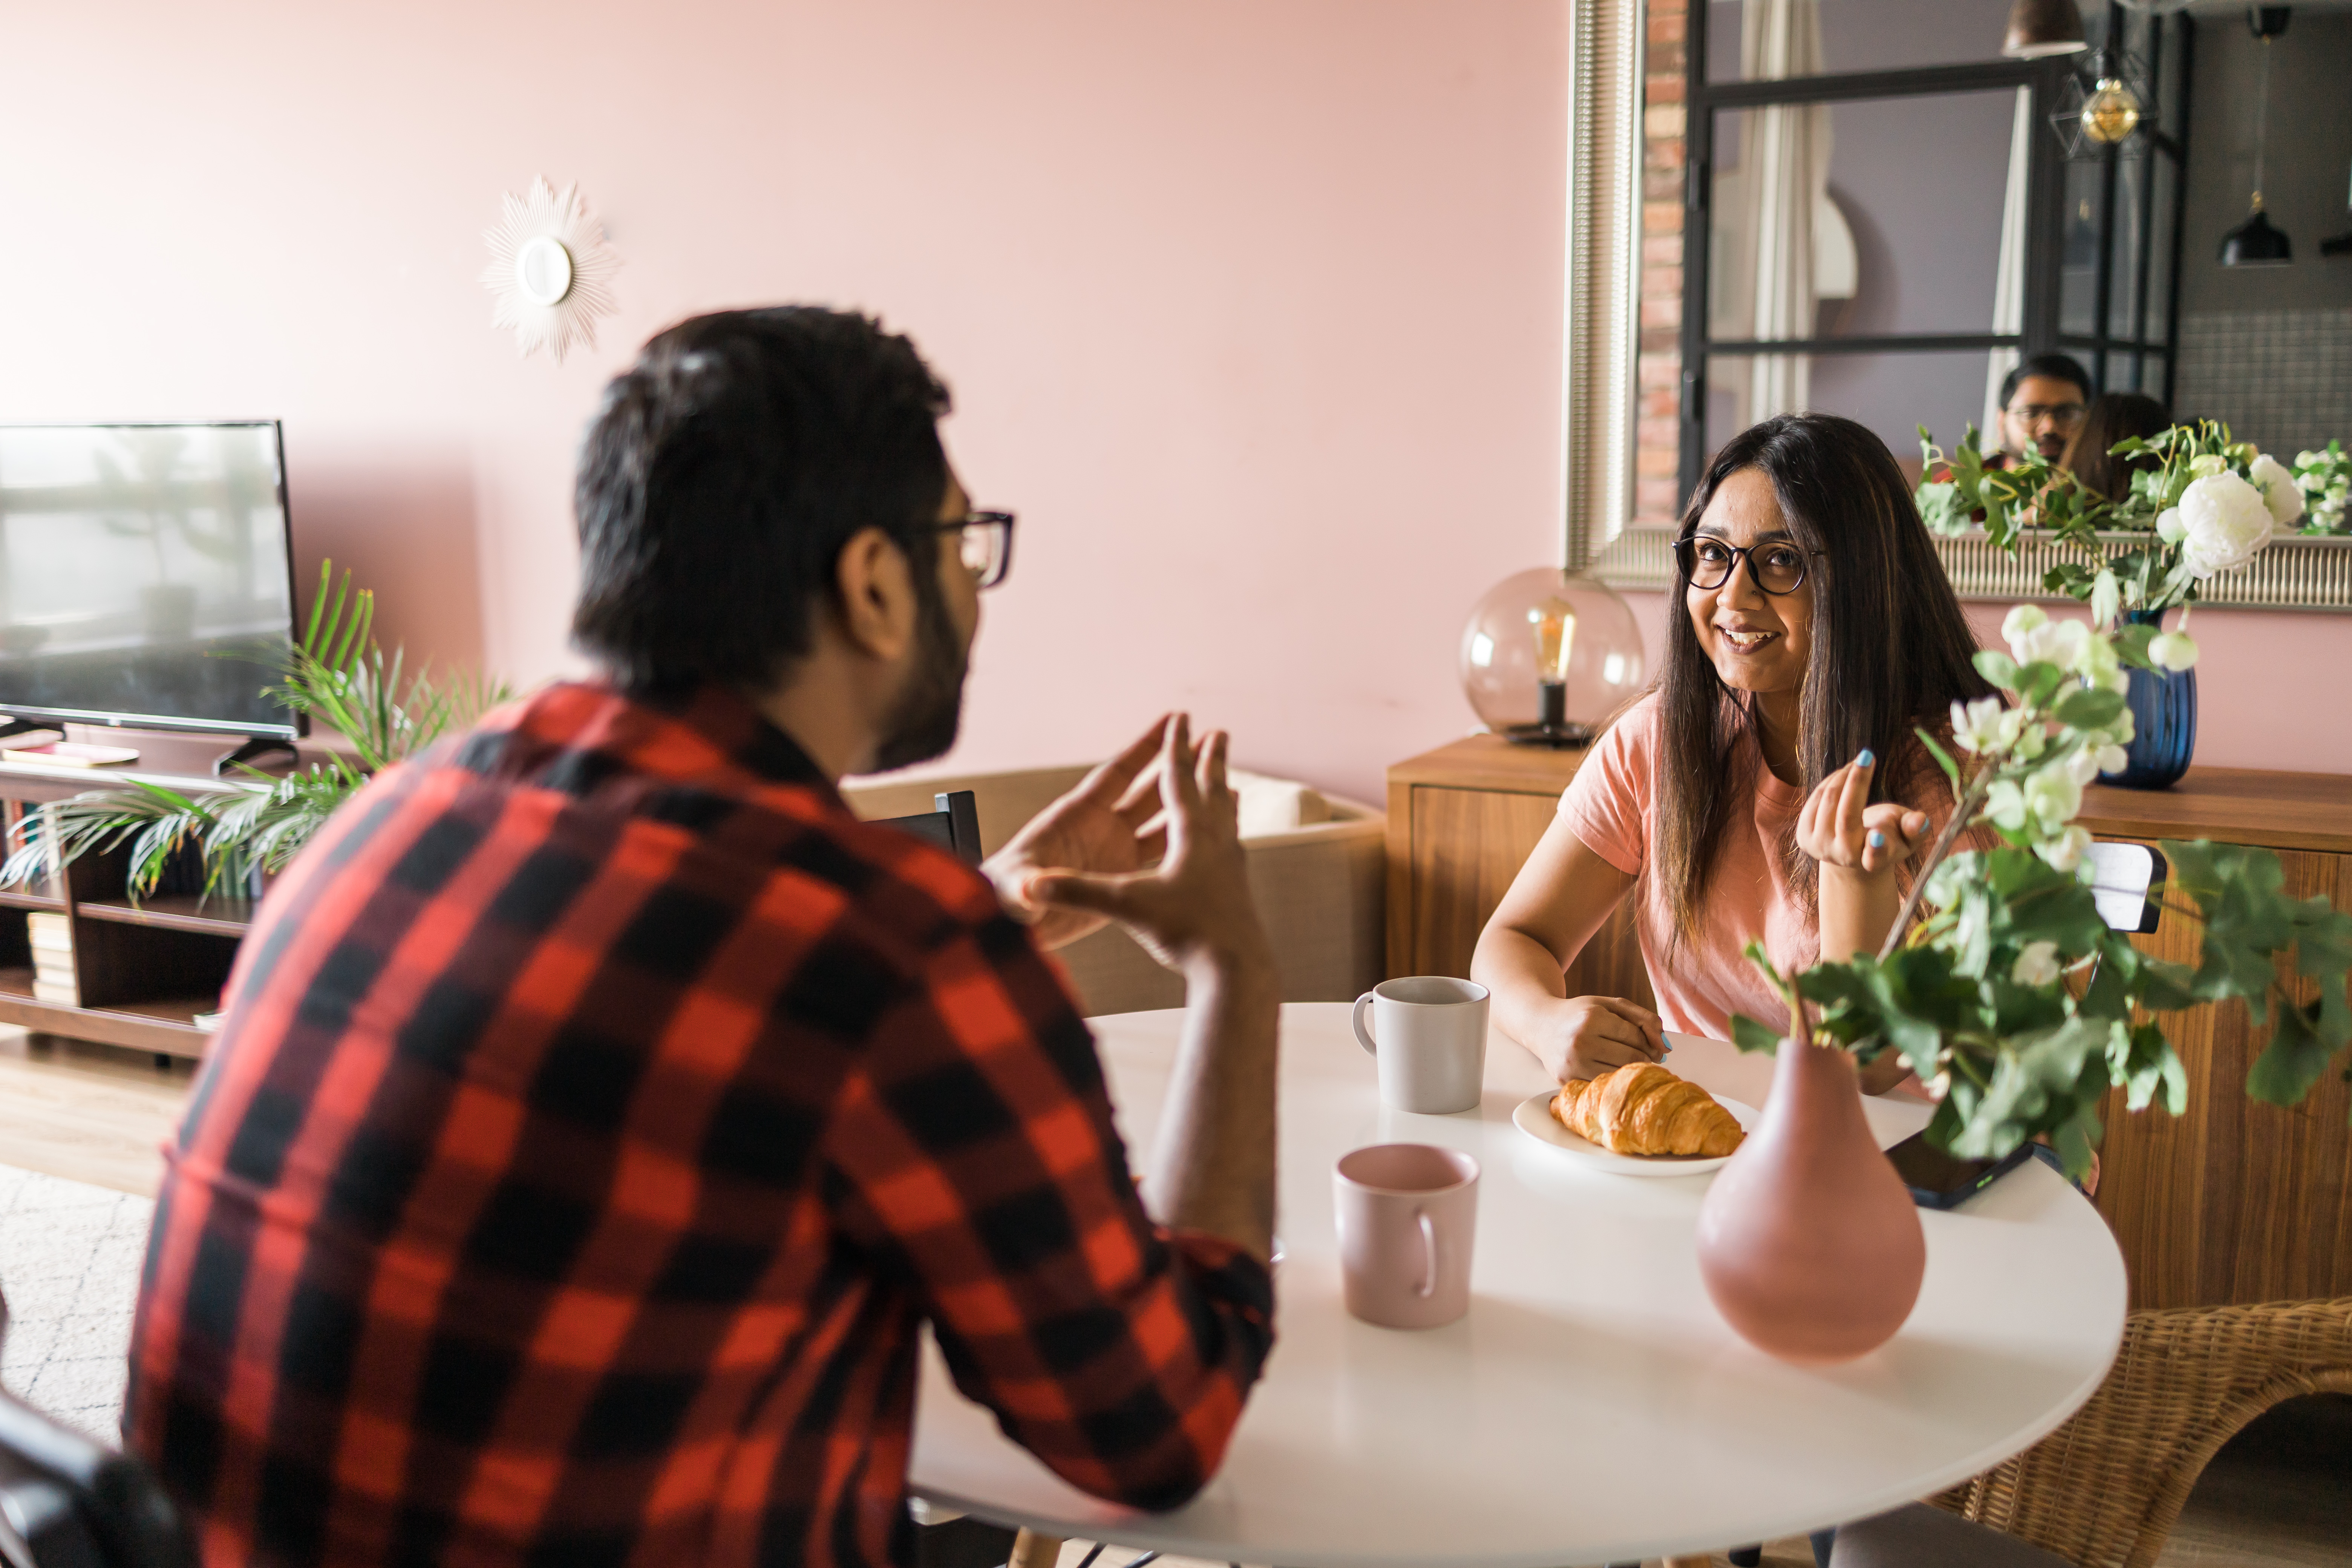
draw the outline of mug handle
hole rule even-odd
[[[1433,1226],[1425,1210],[1416,1206],[1414,1214],[1424,1251],[1424,1272],[1423,1281],[1415,1287],[1418,1298],[1426,1299],[1433,1295],[1437,1282],[1437,1249]]]
[[[1351,1021],[1355,1037],[1367,1053],[1377,1056],[1377,1047],[1374,1040],[1365,1026],[1365,1010],[1376,1000],[1376,992],[1367,991],[1355,1002]]]

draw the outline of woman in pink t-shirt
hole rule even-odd
[[[1495,1022],[1564,1081],[1662,1055],[1662,1029],[1727,1039],[1734,1013],[1778,1024],[1786,1010],[1742,951],[1757,940],[1784,973],[1879,946],[1899,910],[1904,866],[1939,826],[1950,793],[1913,731],[1948,730],[1950,704],[1991,693],[1970,662],[1977,647],[1899,470],[1883,443],[1861,425],[1837,416],[1801,414],[1768,419],[1732,439],[1715,458],[1689,503],[1676,546],[1682,603],[1668,622],[1664,675],[1595,744],[1563,796],[1559,814],[1483,931],[1472,974],[1492,990]],[[1566,996],[1562,971],[1629,892],[1658,1012],[1616,997]],[[1906,1076],[1891,1051],[1864,1074],[1864,1087],[1879,1092]]]

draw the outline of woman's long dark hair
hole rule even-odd
[[[2143,453],[2126,458],[2111,456],[2108,448],[2128,437],[2148,438],[2172,423],[2164,404],[2152,397],[2134,393],[2106,393],[2094,398],[2083,421],[2059,460],[2059,466],[2072,471],[2081,484],[2111,500],[2122,500],[2129,494],[2133,470],[2156,467],[2154,458]]]
[[[1728,476],[1752,467],[1770,479],[1793,541],[1809,552],[1813,636],[1801,696],[1798,754],[1805,793],[1868,747],[1881,759],[1873,780],[1871,800],[1911,799],[1921,769],[1935,767],[1914,739],[1914,727],[1944,731],[1953,700],[1982,698],[1994,690],[1971,664],[1978,647],[1901,473],[1882,440],[1861,425],[1835,416],[1803,414],[1769,418],[1731,439],[1717,455],[1689,502],[1679,530],[1687,538]],[[1726,688],[1698,642],[1680,581],[1671,607],[1662,691],[1654,874],[1668,897],[1677,943],[1697,931],[1708,879],[1726,831],[1751,802],[1763,757],[1750,695]],[[1790,880],[1810,903],[1816,896],[1816,866],[1797,849],[1792,830],[1779,847]]]

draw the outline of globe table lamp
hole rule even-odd
[[[1588,745],[1601,724],[1642,688],[1644,669],[1643,646],[1634,615],[1623,599],[1597,577],[1539,567],[1508,576],[1480,599],[1464,629],[1459,663],[1465,695],[1486,727],[1517,743],[1562,749]]]

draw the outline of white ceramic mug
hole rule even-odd
[[[1466,1152],[1425,1144],[1391,1143],[1359,1148],[1341,1157],[1334,1166],[1335,1207],[1345,1301],[1350,1315],[1380,1326],[1415,1330],[1439,1327],[1462,1318],[1468,1309],[1479,1166]]]
[[[1476,983],[1449,977],[1422,976],[1386,980],[1356,1000],[1352,1024],[1359,1042],[1377,1058],[1382,1100],[1398,1110],[1424,1113],[1450,1113],[1474,1109],[1480,1104],[1490,993]],[[1373,1027],[1367,1031],[1366,1010],[1371,1010]]]

